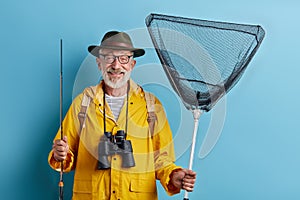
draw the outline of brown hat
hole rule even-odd
[[[101,41],[101,42],[100,46],[94,45],[92,45],[88,47],[88,51],[93,55],[97,57],[99,57],[99,51],[101,48],[105,49],[124,50],[132,51],[134,53],[133,57],[139,57],[144,55],[146,50],[138,48],[134,48],[131,40],[128,34],[124,32],[112,31],[110,31],[106,33]]]

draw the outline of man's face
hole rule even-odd
[[[115,89],[124,86],[130,78],[131,72],[134,67],[136,62],[133,58],[133,53],[129,51],[123,50],[100,49],[100,56],[96,59],[98,66],[102,73],[103,79],[107,86],[108,86]]]

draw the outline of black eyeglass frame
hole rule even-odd
[[[133,57],[133,55],[121,55],[117,56],[113,55],[99,54],[99,57],[102,56],[104,60],[107,64],[112,64],[117,59],[119,63],[124,64],[130,63],[129,62],[131,57]],[[121,60],[123,59],[121,58],[126,59],[124,63],[124,60]],[[111,59],[111,61],[107,60],[110,59]]]

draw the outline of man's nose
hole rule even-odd
[[[118,57],[115,57],[114,61],[113,61],[112,65],[118,67],[122,67],[122,65],[119,61]]]

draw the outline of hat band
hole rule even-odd
[[[109,47],[122,47],[130,49],[134,48],[133,47],[133,46],[127,43],[117,42],[109,41],[111,42],[103,42],[100,47],[105,48],[106,46]]]

